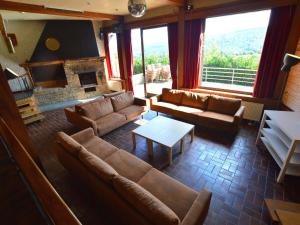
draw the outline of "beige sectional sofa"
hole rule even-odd
[[[94,132],[100,136],[104,135],[117,128],[135,119],[139,116],[142,115],[148,111],[150,106],[149,100],[134,97],[132,92],[123,92],[112,95],[107,95],[107,98],[101,97],[97,98],[97,99],[83,104],[75,105],[75,108],[66,108],[64,109],[67,120],[71,123],[83,129],[90,127],[94,129]]]
[[[238,131],[239,125],[243,117],[244,110],[244,106],[241,105],[241,100],[239,99],[223,97],[219,96],[192,92],[179,90],[175,90],[164,88],[161,95],[155,96],[150,99],[151,110],[164,113],[169,114],[174,116],[191,122],[192,123],[208,127],[218,130],[234,133]]]
[[[126,151],[117,148],[96,136],[93,129],[89,128],[76,134],[69,136],[62,132],[58,132],[56,152],[59,160],[68,171],[86,185],[98,199],[102,203],[115,215],[120,219],[120,224],[144,225],[148,224],[159,225],[198,225],[203,224],[209,208],[211,197],[211,193],[205,190],[197,192],[154,168],[150,165],[131,154]]]

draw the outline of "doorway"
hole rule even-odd
[[[168,34],[167,26],[160,26],[156,27],[137,29],[132,29],[132,35],[133,61],[134,65],[133,82],[135,95],[140,96],[150,96],[154,95],[161,94],[163,88],[171,88],[172,82],[169,63]]]

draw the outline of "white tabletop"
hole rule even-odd
[[[299,112],[281,111],[269,110],[265,110],[265,114],[274,121],[279,128],[291,139],[294,140],[300,140],[300,114]]]
[[[153,141],[161,144],[168,147],[172,147],[187,134],[194,128],[194,125],[161,116],[158,116],[153,119],[144,125],[141,126],[132,131],[134,133],[138,135],[152,140]]]

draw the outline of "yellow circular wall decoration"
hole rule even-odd
[[[60,43],[57,39],[53,38],[47,38],[45,42],[45,46],[48,47],[46,48],[52,51],[57,51],[60,47]]]

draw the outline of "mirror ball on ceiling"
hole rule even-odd
[[[146,5],[146,1],[144,0],[129,0],[128,3],[128,10],[133,17],[141,17],[145,14],[147,6]]]

